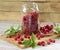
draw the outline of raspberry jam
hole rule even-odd
[[[23,33],[26,34],[31,34],[32,32],[35,33],[38,31],[38,16],[39,16],[38,12],[33,12],[31,13],[26,14],[28,15],[23,16],[22,26],[23,28]]]

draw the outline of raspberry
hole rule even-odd
[[[49,39],[50,42],[55,43],[55,40],[53,39]]]
[[[40,44],[43,46],[45,46],[45,43]]]
[[[28,39],[30,39],[30,36],[27,36]]]
[[[39,41],[40,37],[41,38],[39,34],[37,37]]]
[[[24,38],[21,37],[20,40],[23,41],[24,41]]]
[[[14,37],[14,40],[17,40],[17,37]]]
[[[18,44],[22,44],[22,42],[20,41],[18,41]]]
[[[41,42],[38,42],[38,45],[41,45]]]
[[[18,38],[20,38],[21,34],[20,36],[20,33],[17,33],[16,36]]]
[[[49,39],[50,42],[52,42],[52,39]]]
[[[27,38],[27,35],[24,35],[25,38]]]
[[[53,43],[55,43],[55,40],[52,40]]]
[[[40,27],[40,31],[44,34],[50,34],[52,32],[53,26],[54,25],[45,25],[47,26]]]
[[[50,45],[52,43],[49,41],[47,41],[47,44]]]
[[[43,41],[41,41],[41,46],[45,46],[45,42]]]
[[[11,34],[10,36],[9,34],[8,38],[12,38]]]
[[[41,37],[42,38],[46,35],[42,34],[40,35]]]

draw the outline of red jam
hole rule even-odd
[[[31,12],[33,13],[29,13],[23,17],[22,25],[23,29],[23,33],[28,35],[32,33],[32,32],[35,33],[38,31],[38,15],[40,15],[36,12]]]

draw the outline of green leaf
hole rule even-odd
[[[54,29],[58,32],[60,32],[60,28],[58,28]]]
[[[10,34],[8,35],[15,35],[15,31],[16,32],[14,28],[13,27],[12,25],[10,28]]]
[[[30,46],[31,45],[31,41],[30,40],[26,40],[21,44],[23,45]]]
[[[37,46],[36,37],[32,32],[31,41],[32,39],[32,48],[35,48]]]
[[[10,31],[10,29],[8,29],[4,32],[6,33]]]
[[[17,31],[22,29],[22,26],[20,25],[19,24],[16,30]]]
[[[11,35],[12,35],[12,36],[16,34],[15,32],[16,32],[22,29],[22,26],[19,25],[17,28],[18,29],[14,29],[13,25],[12,27],[11,25],[10,29],[8,29],[5,31],[5,35],[8,35],[6,36]]]
[[[31,46],[33,47],[31,48],[35,48],[37,45],[36,41],[35,43],[34,41]]]
[[[60,26],[59,25],[55,25],[55,31],[59,33],[60,33]]]
[[[36,40],[36,36],[32,33],[32,34],[31,38],[33,42]]]
[[[10,29],[7,29],[4,33],[6,34],[4,34],[6,38],[9,34],[10,32]]]

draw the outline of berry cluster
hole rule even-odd
[[[38,45],[41,46],[45,46],[46,44],[50,45],[51,43],[55,43],[55,40],[54,39],[50,39],[46,41],[42,41],[38,42]]]
[[[40,40],[40,38],[42,38],[46,35],[42,34],[39,34],[41,33],[39,32],[35,34],[38,40]]]
[[[38,12],[33,12],[29,13],[23,17],[22,25],[23,29],[23,33],[26,34],[31,34],[32,32],[35,33],[38,31]]]
[[[21,36],[20,33],[15,33],[17,34],[13,37],[15,41],[18,41],[18,44],[23,44],[21,43],[25,40],[23,39],[26,39],[30,40],[31,39],[30,35],[27,35]],[[8,38],[12,38],[11,34],[10,36],[9,34]]]
[[[40,31],[44,34],[50,34],[53,30],[53,25],[45,25],[47,26],[40,27]]]

